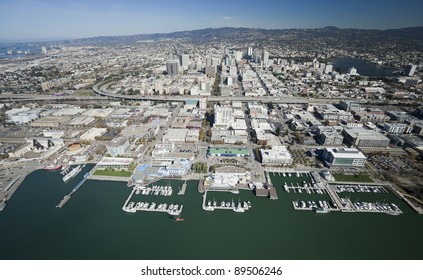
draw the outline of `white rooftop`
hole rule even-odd
[[[332,154],[335,159],[338,158],[349,158],[366,159],[366,157],[362,152],[355,148],[326,148],[327,151]]]
[[[262,157],[264,158],[283,159],[291,159],[292,157],[288,150],[287,150],[285,146],[273,146],[272,149],[262,149]]]
[[[98,164],[101,165],[126,165],[130,164],[133,160],[133,158],[129,158],[113,157],[103,157]]]

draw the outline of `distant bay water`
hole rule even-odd
[[[0,59],[11,58],[17,58],[21,57],[21,58],[40,54],[41,52],[41,45],[35,44],[0,44]]]
[[[358,74],[362,76],[377,77],[390,77],[394,76],[393,71],[400,71],[401,69],[390,67],[385,66],[370,62],[365,60],[354,58],[345,57],[343,58],[339,58],[331,61],[334,70],[339,70],[340,73],[347,73],[348,70],[353,67],[357,69]]]

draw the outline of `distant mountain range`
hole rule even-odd
[[[121,44],[127,44],[144,40],[177,39],[182,39],[196,43],[209,43],[234,42],[250,44],[268,44],[293,45],[304,46],[313,42],[320,46],[332,46],[337,47],[342,46],[346,49],[360,51],[367,49],[373,45],[383,48],[383,44],[391,46],[399,47],[403,50],[414,50],[423,51],[423,26],[397,29],[381,30],[357,29],[342,29],[329,26],[324,28],[304,29],[270,29],[236,28],[227,27],[221,28],[210,28],[198,30],[165,33],[145,34],[125,36],[105,36],[72,40],[66,42],[72,44],[93,44],[98,45]]]
[[[331,26],[323,28],[295,29],[271,29],[237,28],[228,27],[220,28],[209,28],[197,30],[166,33],[144,34],[124,36],[105,36],[67,40],[59,38],[49,40],[52,41],[59,41],[70,44],[126,44],[142,40],[177,39],[183,39],[195,42],[221,41],[230,42],[238,41],[247,43],[265,41],[271,41],[276,43],[291,42],[297,40],[301,41],[325,39],[328,43],[345,42],[352,42],[359,45],[363,43],[368,44],[374,42],[381,43],[390,40],[408,45],[410,44],[419,48],[423,48],[423,26],[397,29],[382,30],[366,29],[353,29],[347,28],[343,29]],[[47,40],[33,40],[45,42]],[[0,43],[6,41],[0,39]]]

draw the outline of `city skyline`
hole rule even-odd
[[[0,39],[10,41],[38,39],[67,38],[71,39],[88,37],[162,33],[208,28],[231,27],[239,27],[273,29],[300,28],[319,28],[327,26],[335,26],[341,28],[383,29],[393,29],[423,25],[423,20],[419,13],[423,9],[422,1],[407,1],[400,4],[395,1],[357,1],[353,3],[328,0],[324,1],[262,1],[250,0],[241,2],[237,1],[228,2],[216,1],[212,3],[186,0],[177,2],[163,1],[90,1],[86,2],[76,1],[69,2],[22,0],[24,1],[0,2],[0,25],[9,27],[0,31]]]

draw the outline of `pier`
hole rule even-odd
[[[134,187],[132,191],[130,194],[122,207],[122,210],[126,211],[125,208],[126,210],[128,203],[129,205],[129,202],[133,195],[136,190]]]
[[[198,191],[199,193],[203,193],[205,192],[204,179],[200,179],[198,185]]]
[[[344,199],[341,200],[334,190],[329,186],[325,189],[327,189],[327,193],[330,197],[335,206],[336,206],[343,212],[354,212],[354,210],[351,201]]]
[[[268,187],[268,188],[273,187],[272,182],[270,178],[269,172],[265,171],[265,176]]]
[[[186,180],[185,180],[180,191],[179,190],[178,195],[184,195],[186,190],[187,185]]]
[[[64,198],[60,201],[58,205],[56,205],[56,208],[62,208],[70,199],[73,193],[75,193],[83,184],[89,177],[91,174],[91,172],[89,172],[85,174],[83,178],[73,189],[69,194],[64,196]]]
[[[271,200],[276,200],[278,199],[278,195],[276,190],[273,186],[269,188],[269,196]]]
[[[293,183],[290,183],[290,187],[286,182],[283,186],[285,190],[288,194],[291,190],[295,193],[302,193],[303,191],[309,194],[313,193],[320,194],[325,194],[327,191],[323,183],[307,183],[302,185],[304,186],[300,186],[297,182],[295,186]]]

